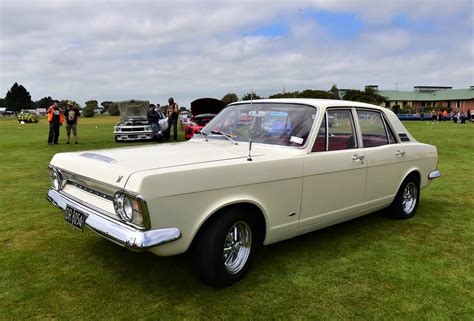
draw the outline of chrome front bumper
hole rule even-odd
[[[134,250],[140,250],[149,248],[176,240],[181,237],[181,231],[177,228],[168,228],[148,230],[140,230],[132,227],[108,217],[69,198],[63,194],[51,188],[47,193],[47,198],[52,204],[65,211],[67,205],[74,208],[87,215],[85,223],[90,229],[104,237],[124,247]]]
[[[123,141],[142,140],[148,139],[152,139],[154,135],[154,132],[150,130],[151,131],[114,131],[113,134],[117,140]]]

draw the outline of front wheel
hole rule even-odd
[[[193,261],[195,270],[201,279],[208,284],[217,287],[224,287],[234,284],[246,274],[256,244],[254,230],[255,225],[250,214],[240,212],[236,207],[223,213],[210,221],[200,232],[193,247]]]
[[[410,175],[405,179],[401,185],[399,190],[395,198],[390,207],[391,217],[397,219],[405,219],[413,217],[415,214],[418,206],[420,194],[420,183],[418,178],[414,175]]]

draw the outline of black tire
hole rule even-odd
[[[400,187],[394,200],[389,208],[390,216],[395,219],[407,219],[413,217],[415,214],[419,203],[420,191],[420,184],[419,179],[416,175],[411,174],[403,181]]]
[[[205,224],[198,234],[196,239],[193,244],[192,255],[194,269],[198,276],[206,283],[215,287],[224,287],[232,285],[244,277],[247,271],[257,243],[256,227],[256,225],[251,213],[246,213],[238,208],[231,208],[215,217]],[[238,235],[232,241],[232,235]]]

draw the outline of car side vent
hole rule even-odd
[[[410,140],[406,133],[398,133],[398,135],[401,141],[404,142],[410,141]]]

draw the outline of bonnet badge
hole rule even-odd
[[[116,183],[120,183],[121,179],[122,181],[123,176],[121,175],[120,175],[117,180]]]

